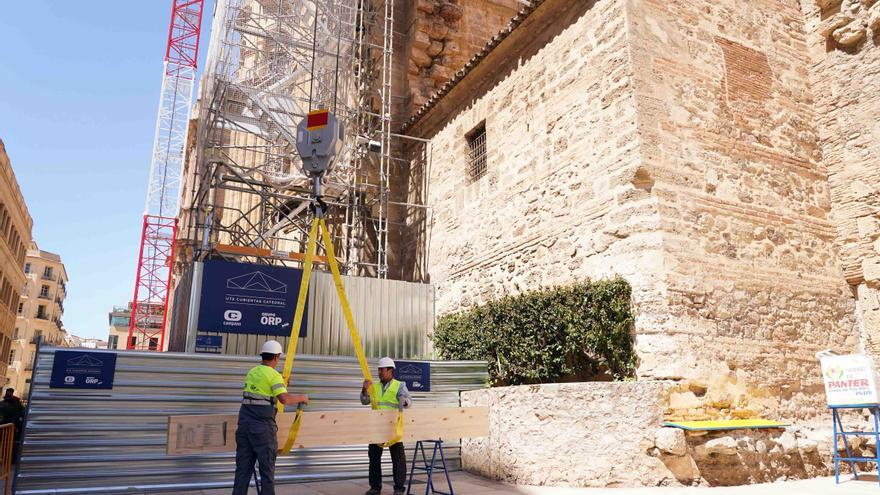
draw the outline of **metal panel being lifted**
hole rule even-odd
[[[34,375],[32,392],[15,487],[20,495],[58,494],[118,493],[122,491],[178,492],[189,489],[227,488],[231,486],[234,467],[234,453],[169,457],[166,452],[168,417],[172,415],[205,414],[237,414],[244,374],[257,363],[256,358],[204,354],[156,353],[129,351],[118,351],[112,390],[61,389],[48,387],[56,349],[46,347],[39,350]],[[300,356],[296,358],[291,388],[293,392],[310,394],[310,411],[362,409],[359,398],[363,378],[356,359],[347,357]],[[366,477],[368,460],[365,445],[298,450],[277,460],[277,479],[279,483]],[[413,392],[414,407],[458,407],[460,391],[484,388],[488,378],[486,362],[430,362],[431,392]],[[459,468],[459,448],[453,443],[448,445],[447,458],[452,468]]]

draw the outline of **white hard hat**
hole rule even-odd
[[[282,345],[278,341],[274,340],[267,340],[263,345],[261,350],[261,354],[263,353],[276,354],[282,354],[283,352]]]
[[[395,363],[391,358],[387,357],[382,357],[378,362],[378,368],[396,368]]]

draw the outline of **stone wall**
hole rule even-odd
[[[500,32],[523,5],[519,0],[418,0],[410,3],[416,8],[407,33],[410,40],[407,74],[413,111],[417,109],[487,44],[491,37]]]
[[[715,0],[633,0],[627,3],[630,32],[628,46],[634,68],[639,142],[644,173],[653,181],[662,221],[666,302],[664,322],[641,330],[638,340],[641,376],[695,379],[701,386],[736,383],[742,390],[737,401],[726,399],[708,405],[709,415],[722,416],[758,414],[771,417],[802,418],[822,410],[821,379],[814,353],[829,347],[848,352],[857,346],[852,295],[845,283],[837,260],[826,169],[820,161],[801,12],[795,2]],[[711,392],[695,401],[705,406]]]
[[[802,17],[797,5],[774,2],[631,0],[565,3],[548,0],[480,65],[492,68],[474,70],[417,124],[432,138],[433,160],[429,178],[429,204],[433,209],[429,263],[430,280],[437,285],[437,314],[459,310],[509,294],[619,273],[633,285],[640,378],[685,380],[673,406],[677,418],[762,416],[795,419],[809,418],[822,410],[822,385],[814,353],[827,348],[852,352],[858,345],[854,302],[837,260],[827,176],[817,141]],[[469,132],[485,124],[487,167],[486,175],[472,182],[468,177]]]
[[[465,469],[480,475],[516,484],[591,487],[683,485],[722,486],[812,477],[829,474],[831,431],[753,430],[685,434],[684,430],[662,427],[668,395],[676,384],[662,381],[557,384],[498,388],[464,392],[461,403],[466,406],[480,405],[489,407],[490,432],[488,437],[462,441],[462,462]],[[812,440],[817,434],[822,441]]]
[[[500,47],[484,63],[493,70],[486,94],[448,114],[438,109],[446,117],[432,140],[433,162],[429,179],[429,203],[433,209],[430,262],[431,281],[437,283],[437,314],[470,307],[508,294],[590,278],[622,274],[633,285],[642,327],[659,313],[658,273],[661,263],[656,201],[649,193],[652,184],[637,173],[638,157],[631,70],[627,55],[618,48],[625,43],[623,1],[611,1],[595,4],[583,2],[547,2],[533,15],[535,23],[547,22],[545,29],[534,32],[524,31],[527,41],[508,37],[511,47],[530,42],[535,51],[511,53]],[[468,177],[468,145],[465,135],[483,122],[486,128],[487,174],[473,182]],[[473,98],[473,88],[464,88],[460,98]]]
[[[876,358],[880,357],[880,241],[880,151],[880,124],[878,102],[880,91],[880,3],[875,0],[802,0],[801,4],[806,17],[807,45],[812,64],[810,68],[815,105],[818,137],[829,179],[833,218],[836,225],[837,242],[844,275],[858,298],[858,312],[863,346]]]

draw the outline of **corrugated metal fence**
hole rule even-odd
[[[427,358],[432,353],[428,336],[433,330],[434,320],[434,289],[433,285],[365,277],[343,276],[346,292],[365,352],[370,357],[389,356],[395,358],[419,356]],[[341,309],[331,273],[315,270],[309,289],[309,303],[307,307],[307,334],[298,345],[299,352],[318,355],[345,356],[354,356],[354,350]],[[199,331],[197,335],[223,335],[223,353],[233,355],[256,355],[264,341],[269,338],[278,339],[286,349],[288,338],[263,335],[236,334]],[[193,351],[195,347],[195,332],[191,328],[186,350]],[[197,314],[199,301],[193,300],[194,309]]]
[[[165,456],[167,416],[181,414],[237,413],[243,376],[255,363],[254,359],[233,356],[125,351],[118,352],[113,390],[69,390],[48,388],[56,348],[44,347],[39,351],[21,457],[15,485],[17,494],[137,493],[230,487],[234,469],[234,453],[173,457]],[[310,410],[336,410],[362,407],[359,402],[361,376],[356,359],[344,357],[296,356],[291,391],[308,393],[311,401]],[[278,457],[277,481],[289,482],[366,477],[368,460],[365,447],[329,447],[296,451],[290,456]],[[431,362],[431,393],[414,393],[414,406],[457,406],[461,391],[484,387],[488,379],[486,362],[439,362]],[[459,468],[460,451],[457,444],[450,444],[447,453],[451,466]]]

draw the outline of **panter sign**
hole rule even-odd
[[[825,388],[827,405],[832,406],[871,404],[875,404],[879,402],[876,376],[873,361],[865,355],[853,354],[854,355],[825,356],[820,359]]]

